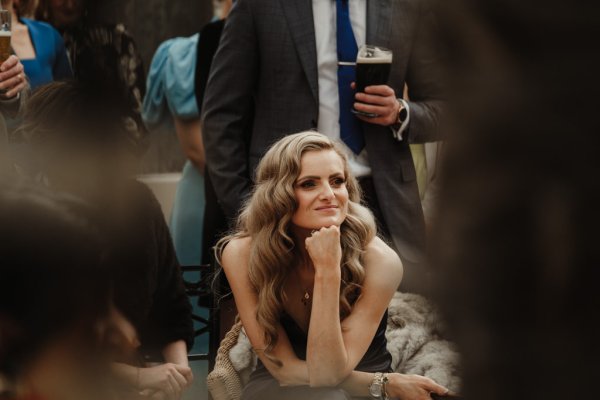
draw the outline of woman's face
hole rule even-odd
[[[292,217],[292,223],[298,227],[311,230],[334,225],[340,226],[346,218],[348,207],[348,193],[346,185],[346,177],[344,171],[344,163],[341,157],[333,150],[324,150],[322,151],[309,151],[302,156],[301,163],[301,170],[299,176],[294,184],[294,188],[297,204],[297,209]]]
[[[61,28],[71,26],[77,23],[83,15],[85,3],[85,0],[50,0],[50,10],[52,18],[52,22],[56,27]]]

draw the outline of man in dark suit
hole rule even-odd
[[[203,131],[208,170],[225,215],[233,220],[250,189],[253,172],[259,160],[270,145],[287,134],[313,129],[342,142],[348,156],[350,167],[361,183],[368,203],[378,220],[381,230],[401,256],[405,267],[404,289],[420,291],[428,277],[422,259],[425,239],[424,221],[409,144],[437,140],[437,127],[442,105],[438,58],[431,44],[432,13],[426,0],[238,0],[230,14],[211,71],[203,106]],[[347,65],[356,60],[357,48],[364,44],[376,45],[393,50],[393,60],[388,85],[373,86],[355,98],[351,88],[353,69],[348,74]],[[374,112],[377,118],[357,117],[349,112],[355,101],[361,101],[357,109]],[[408,84],[410,101],[401,100],[404,84]]]

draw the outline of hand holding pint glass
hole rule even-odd
[[[0,97],[11,98],[20,92],[26,85],[26,81],[23,74],[23,67],[16,55],[12,55],[11,46],[12,31],[11,28],[12,16],[9,10],[0,9]]]
[[[0,9],[0,64],[5,62],[9,58],[11,54],[11,39],[12,35],[11,26],[11,14],[9,10]]]
[[[355,107],[351,110],[359,118],[367,122],[383,125],[391,125],[396,121],[397,113],[399,107],[394,90],[387,85],[390,74],[393,55],[391,50],[382,47],[370,45],[362,45],[358,52],[356,63],[356,79],[355,84],[356,94],[355,98],[356,100]]]

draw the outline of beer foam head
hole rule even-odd
[[[12,32],[10,31],[6,31],[0,30],[0,37],[10,37],[12,36]]]
[[[361,50],[357,58],[357,63],[361,63],[366,64],[366,63],[379,64],[392,63],[392,52],[388,50],[377,47],[369,47]]]

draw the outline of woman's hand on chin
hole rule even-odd
[[[312,261],[316,272],[335,271],[340,272],[340,268],[342,252],[340,242],[340,231],[338,226],[333,225],[329,227],[324,227],[317,231],[314,231],[311,236],[305,240],[305,246]]]
[[[397,373],[387,374],[388,380],[386,387],[386,392],[390,398],[405,400],[431,400],[431,392],[442,396],[448,394],[448,389],[436,383],[429,378],[417,375],[406,375]]]

